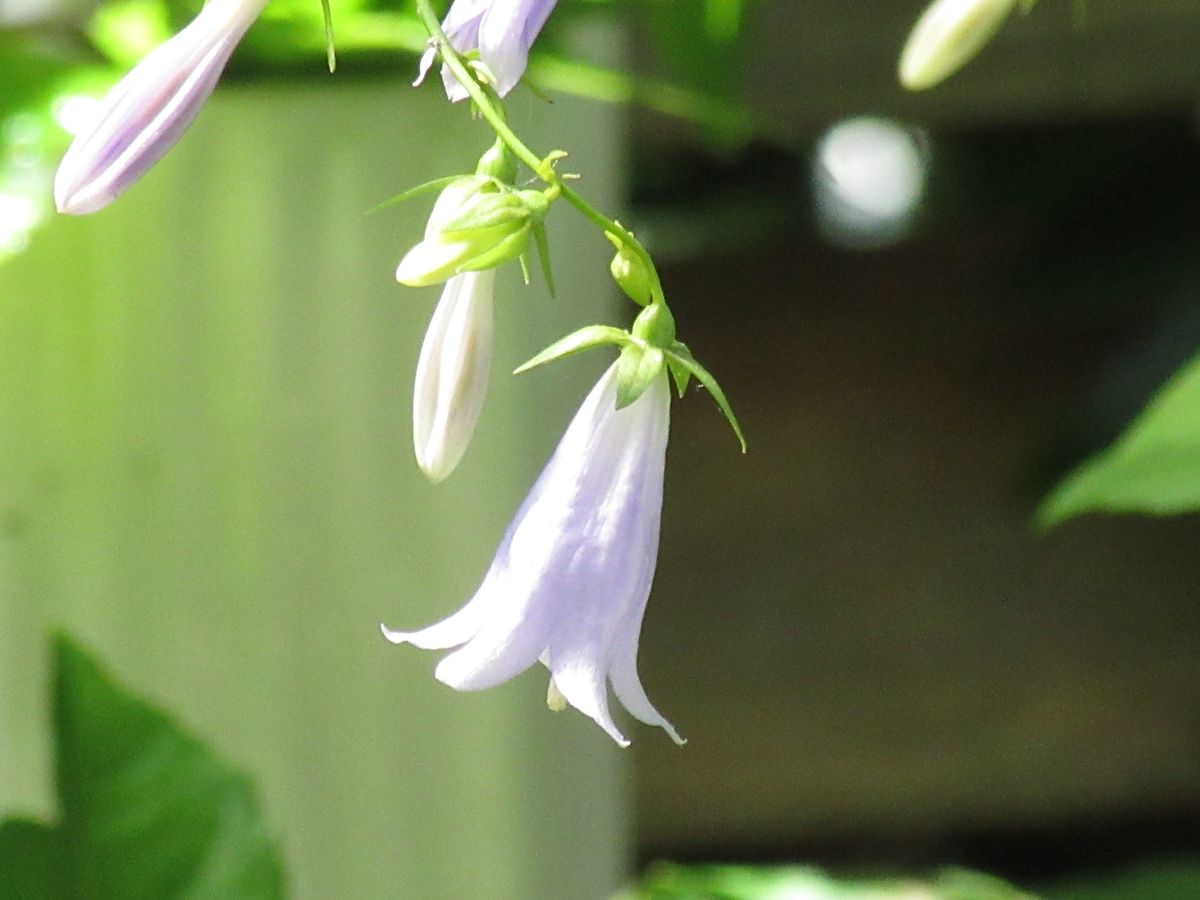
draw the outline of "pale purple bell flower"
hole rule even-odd
[[[442,27],[455,50],[462,54],[478,50],[480,59],[496,79],[495,89],[502,96],[507,95],[519,82],[526,68],[530,49],[555,6],[556,0],[455,0],[442,23]],[[466,99],[467,91],[444,65],[442,75],[448,97],[455,102]],[[430,48],[422,59],[417,84],[422,81],[435,59],[437,52]]]
[[[448,280],[426,333],[416,371],[413,408],[413,430],[415,454],[420,468],[434,482],[441,481],[451,473],[461,459],[470,441],[482,410],[488,384],[493,342],[493,304],[495,269],[489,269],[455,276]]]
[[[505,534],[481,586],[466,605],[446,619],[417,632],[382,631],[390,641],[430,649],[457,648],[438,663],[436,678],[462,691],[487,689],[513,678],[540,660],[551,672],[549,700],[553,707],[564,701],[590,717],[622,747],[629,743],[615,724],[609,709],[608,684],[625,708],[640,721],[663,728],[678,744],[683,742],[671,724],[651,705],[639,680],[636,661],[640,632],[657,558],[670,399],[665,371],[632,405],[616,410],[617,369],[614,363],[588,395]]]
[[[238,42],[269,0],[210,0],[191,23],[140,61],[106,96],[90,126],[78,134],[58,167],[54,188],[57,210],[69,214],[87,214],[105,207],[146,173],[174,144],[194,120],[213,89]]]

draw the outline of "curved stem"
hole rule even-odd
[[[665,304],[665,297],[657,270],[648,252],[631,232],[599,211],[577,192],[564,183],[547,158],[537,156],[508,126],[502,107],[476,79],[445,33],[429,0],[417,0],[418,13],[431,36],[443,61],[466,91],[483,117],[512,152],[544,182],[601,229],[619,239],[621,243],[631,248],[646,266],[651,275],[652,302]]]

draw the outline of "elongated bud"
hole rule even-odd
[[[653,298],[653,281],[650,271],[642,258],[621,241],[610,236],[610,240],[617,246],[617,252],[610,264],[610,271],[614,279],[628,297],[641,306],[647,306]]]
[[[64,214],[86,214],[103,208],[133,184],[163,156],[193,122],[213,88],[239,40],[265,6],[268,0],[211,0],[188,26],[148,55],[115,86],[106,97],[92,125],[78,135],[61,162],[55,178],[54,192],[57,209]]]
[[[424,286],[439,283],[457,274],[498,267],[523,255],[528,248],[533,227],[543,219],[549,206],[547,198],[537,190],[490,192],[480,190],[473,194],[452,214],[432,216],[424,239],[409,251],[401,261],[396,272],[396,280],[409,286]]]
[[[971,60],[994,36],[1021,0],[935,0],[924,12],[911,32],[900,57],[898,72],[900,83],[909,90],[922,90],[936,85]]]
[[[461,274],[448,281],[425,336],[416,372],[413,409],[413,431],[415,455],[420,468],[434,482],[441,481],[453,471],[465,452],[480,416],[488,383],[493,343],[493,295],[495,270]]]

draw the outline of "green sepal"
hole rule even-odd
[[[661,349],[638,343],[631,343],[623,348],[617,364],[617,383],[616,406],[618,410],[628,407],[638,399],[663,372],[665,365],[664,353]]]
[[[518,192],[505,191],[497,193],[478,193],[444,221],[438,223],[438,232],[448,240],[454,240],[459,233],[476,231],[502,226],[511,226],[531,217],[532,211]]]
[[[676,386],[679,398],[684,398],[692,376],[690,370],[672,354],[667,353],[667,365]],[[683,352],[690,354],[686,346],[681,342],[675,342],[672,349],[676,346],[682,348]]]
[[[518,258],[518,262],[521,270],[523,283],[527,288],[531,283],[531,274],[528,253],[522,253]]]
[[[454,175],[433,180],[411,188],[369,209],[365,215],[371,215],[377,212],[427,193],[441,190],[463,177],[459,175]]]
[[[559,340],[514,370],[514,375],[520,374],[545,364],[562,359],[594,347],[613,345],[623,347],[630,345],[634,340],[628,332],[612,326],[592,325],[586,326]]]
[[[687,347],[681,342],[676,341],[666,353],[668,361],[673,360],[686,369],[710,392],[735,433],[744,454],[747,450],[747,444],[743,433],[731,406],[726,396],[716,380],[691,354]]]
[[[471,271],[478,271],[497,267],[513,260],[523,257],[528,244],[529,234],[529,227],[525,226],[519,230],[499,239],[483,252],[470,258],[455,270],[455,274]]]
[[[533,225],[533,233],[540,266],[547,288],[552,298],[556,297],[555,287],[551,265],[547,232],[541,221]]]
[[[334,35],[330,0],[321,0],[323,14],[328,70],[332,75],[336,69],[336,57],[334,41]]]

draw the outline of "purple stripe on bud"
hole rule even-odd
[[[78,135],[61,162],[55,178],[55,200],[59,212],[70,214],[86,214],[103,208],[132,185],[164,155],[190,125],[213,90],[238,41],[266,5],[267,0],[211,0],[188,26],[148,55],[116,85],[103,101],[92,124]]]

